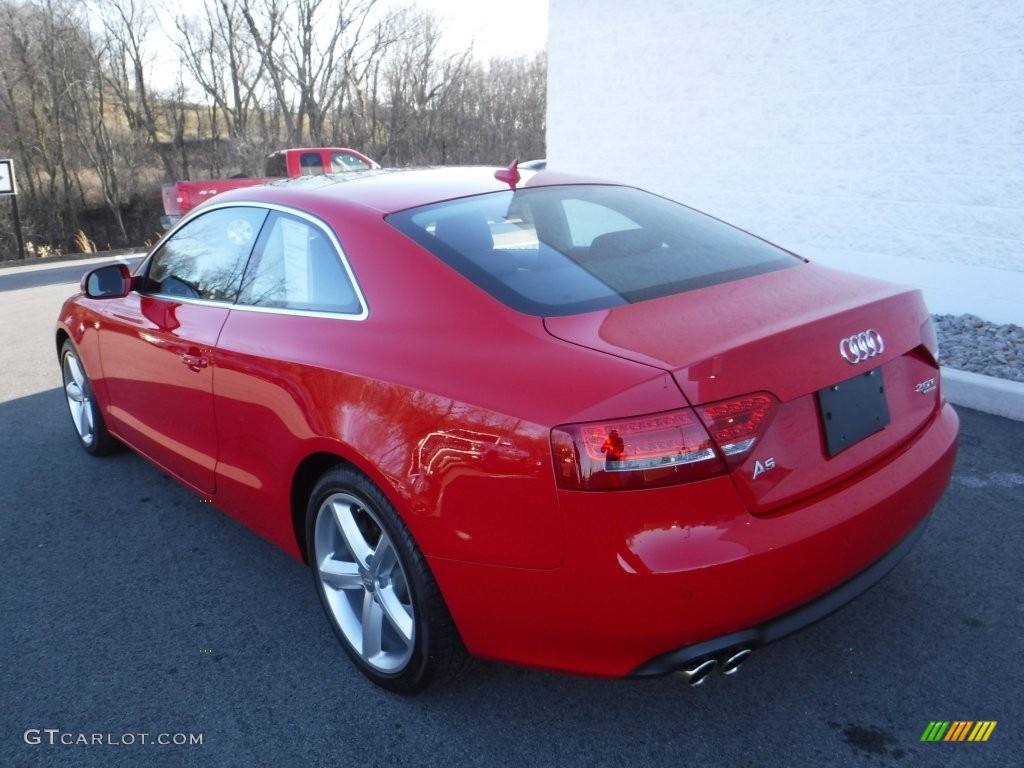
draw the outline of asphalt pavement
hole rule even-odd
[[[372,686],[354,670],[328,627],[305,568],[129,452],[96,460],[77,447],[62,395],[51,330],[58,308],[73,284],[5,289],[0,301],[0,766],[687,766],[1020,766],[1024,761],[1024,612],[1022,605],[1024,526],[1024,424],[961,408],[961,450],[953,480],[918,546],[882,583],[825,621],[754,654],[739,674],[690,689],[674,678],[640,681],[606,681],[558,675],[481,662],[456,684],[416,698],[395,697]],[[987,742],[921,742],[929,722],[996,720]]]
[[[108,264],[123,262],[133,269],[141,260],[144,254],[130,254],[119,258],[100,257],[82,261],[60,262],[54,264],[34,265],[27,267],[10,267],[0,270],[0,292],[27,288],[66,283],[77,284],[85,272]]]

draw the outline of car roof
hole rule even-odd
[[[509,185],[496,179],[494,173],[500,168],[467,166],[418,169],[387,169],[309,176],[278,180],[259,186],[242,188],[217,195],[216,202],[268,202],[313,209],[342,205],[371,210],[385,214],[447,200],[509,189]],[[609,183],[600,180],[552,171],[524,170],[517,188],[569,184]]]

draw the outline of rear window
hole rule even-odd
[[[753,236],[682,205],[634,188],[602,185],[571,185],[498,192],[415,208],[390,215],[387,221],[499,300],[517,311],[540,316],[568,315],[648,300],[780,269],[800,263],[797,258]]]
[[[309,175],[319,175],[324,173],[323,158],[319,152],[309,152],[300,154],[300,174],[304,176]]]

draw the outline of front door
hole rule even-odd
[[[213,384],[217,366],[216,344],[236,296],[245,266],[266,215],[265,209],[250,207],[215,208],[179,228],[147,261],[140,290],[111,305],[100,338],[100,354],[109,397],[112,428],[131,445],[171,473],[202,492],[214,493],[218,438],[214,407]]]

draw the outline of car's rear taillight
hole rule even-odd
[[[614,490],[651,488],[710,478],[727,472],[724,460],[732,465],[748,452],[767,426],[776,402],[770,395],[760,393],[701,406],[696,409],[687,408],[634,418],[558,426],[551,434],[556,477],[559,487],[570,490]]]
[[[707,432],[690,408],[629,419],[560,426],[551,432],[558,484],[563,488],[577,490],[602,490],[655,487],[713,476],[724,472],[724,467],[713,447]]]
[[[749,395],[699,406],[695,409],[730,466],[738,465],[767,428],[776,406],[775,398],[766,393],[757,393]]]

